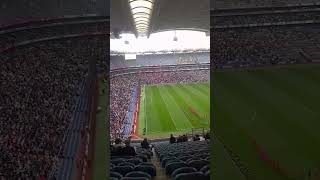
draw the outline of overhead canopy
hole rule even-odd
[[[84,16],[89,15],[108,16],[110,7],[109,0],[48,0],[0,0],[0,25],[4,26],[10,24],[28,21],[32,21],[41,19],[56,18],[60,18],[64,16]],[[125,0],[118,0],[123,1]]]
[[[210,28],[210,0],[111,0],[110,25],[112,33],[120,34],[121,33],[132,33],[137,36],[143,34],[149,35],[153,33],[167,30],[180,29],[197,30],[209,32]]]

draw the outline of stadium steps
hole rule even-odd
[[[155,180],[170,180],[170,177],[166,175],[165,170],[165,169],[161,167],[160,161],[158,160],[156,156],[152,156],[151,160],[152,164],[154,164],[156,168],[156,170],[157,176],[152,179]],[[153,150],[153,154],[155,154],[154,148]]]

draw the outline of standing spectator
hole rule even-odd
[[[172,133],[170,136],[170,144],[172,144],[176,142],[176,139],[173,135]]]
[[[111,154],[115,156],[120,155],[121,155],[121,152],[123,147],[121,143],[122,143],[121,139],[119,138],[118,137],[115,141],[115,143],[112,147],[111,152]]]
[[[133,147],[129,144],[131,143],[130,139],[127,139],[125,142],[125,147],[122,148],[121,153],[122,151],[121,155],[124,156],[133,156],[137,155],[135,150],[134,147]]]
[[[141,143],[141,147],[145,149],[149,149],[150,148],[149,141],[148,143],[147,138],[145,138]]]
[[[193,137],[193,141],[200,141],[200,138],[198,134],[197,134]]]

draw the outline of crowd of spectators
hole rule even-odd
[[[79,34],[99,33],[104,32],[106,33],[109,28],[109,24],[107,21],[102,23],[103,22],[96,22],[88,23],[85,21],[65,22],[61,20],[56,22],[61,24],[54,26],[51,24],[31,23],[29,27],[24,27],[23,29],[13,30],[10,29],[11,32],[2,31],[0,26],[0,51],[7,48],[12,47],[14,43],[19,43],[39,39],[46,38],[50,38],[55,36]]]
[[[255,0],[251,1],[245,0],[216,0],[213,6],[218,9],[229,9],[240,8],[244,8],[271,7],[280,7],[292,5],[305,4],[313,4],[319,2],[316,0],[277,0],[279,1],[271,0]]]
[[[114,143],[115,144],[111,145],[111,156],[133,156],[137,155],[136,151],[134,147],[129,144],[131,144],[131,140],[130,139],[126,139],[123,144],[122,141],[120,138],[116,138]]]
[[[301,21],[320,20],[320,13],[317,11],[304,11],[302,12],[298,12],[276,13],[263,13],[235,15],[229,15],[213,16],[212,21],[213,25],[218,26],[242,25],[254,24],[271,23],[290,23],[298,21]]]
[[[162,71],[156,72],[154,69],[153,71],[136,73],[112,77],[110,80],[110,103],[111,107],[110,114],[110,123],[111,139],[122,138],[124,125],[126,118],[127,113],[131,98],[131,92],[135,87],[145,85],[159,84],[176,83],[206,82],[209,81],[210,74],[209,70],[193,70],[183,71],[176,67],[176,70],[171,67],[171,71]]]
[[[111,151],[111,156],[135,156],[139,153],[136,152],[137,145],[136,147],[132,146],[131,145],[131,138],[125,139],[123,144],[123,140],[119,138],[116,138],[114,141],[114,143],[110,145]],[[147,151],[151,151],[152,145],[148,142],[147,138],[144,138],[142,142],[141,140],[141,148]]]
[[[64,133],[70,123],[76,98],[80,95],[79,93],[82,85],[88,75],[89,67],[89,62],[92,58],[97,56],[95,49],[104,48],[99,46],[102,37],[79,37],[77,38],[45,41],[17,48],[11,51],[5,52],[0,55],[0,121],[0,179],[46,179],[51,170],[52,166],[58,161],[59,152],[63,146]]]
[[[319,47],[320,37],[316,30],[319,29],[319,25],[310,25],[308,26],[278,26],[262,27],[240,28],[234,28],[216,29],[211,33],[211,37],[213,40],[211,44],[211,60],[213,65],[217,68],[255,67],[260,66],[265,66],[283,64],[304,63],[309,61],[304,57],[303,50],[306,48]]]
[[[177,138],[172,135],[174,134],[171,134],[169,140],[170,144],[176,143],[185,142],[189,141],[188,138],[187,134],[181,135],[180,134]],[[199,134],[195,134],[192,138],[192,141],[200,141],[201,139]],[[207,133],[204,134],[203,137],[205,140],[209,140],[210,139],[210,135],[208,131]]]

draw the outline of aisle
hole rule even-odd
[[[156,169],[157,176],[152,179],[157,180],[168,180],[170,179],[169,176],[166,176],[165,169],[161,167],[161,165],[159,160],[156,156],[156,154],[153,148],[153,154],[154,154],[151,159],[151,162],[155,165]]]

